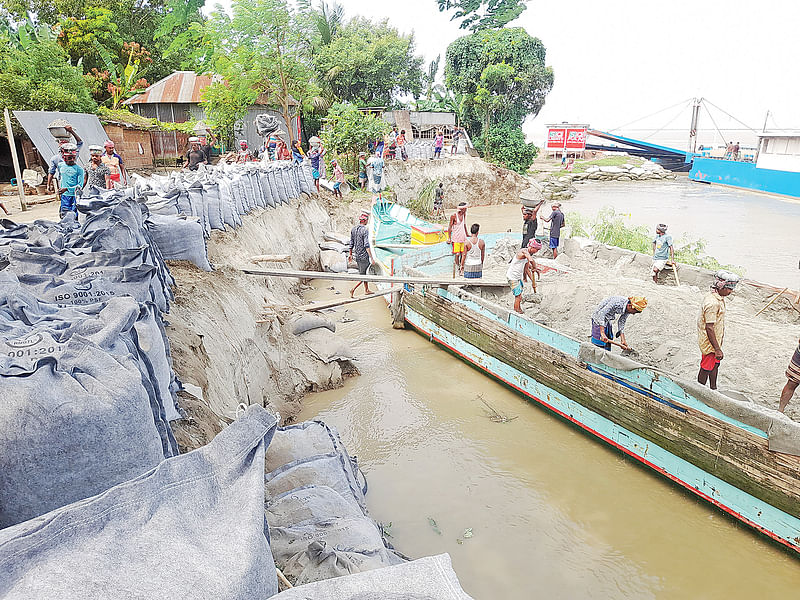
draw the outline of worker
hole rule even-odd
[[[200,164],[207,164],[206,154],[202,151],[200,141],[198,137],[190,137],[189,140],[190,147],[185,157],[186,160],[182,168],[192,171],[198,170]]]
[[[477,279],[482,278],[483,265],[485,258],[485,242],[479,236],[480,225],[477,222],[471,225],[470,231],[471,235],[465,244],[466,250],[465,254],[464,273],[464,277],[468,279]]]
[[[216,139],[212,132],[207,135],[205,134],[201,134],[197,137],[200,143],[200,150],[204,153],[206,160],[206,164],[211,164],[212,156],[213,144],[216,144]]]
[[[625,350],[630,350],[624,332],[625,326],[629,315],[641,313],[647,307],[647,298],[637,296],[627,297],[621,296],[611,296],[602,301],[597,307],[591,317],[591,342],[595,345],[610,351],[614,337],[621,339],[619,345]],[[612,323],[616,315],[620,315],[617,321],[617,331],[614,335]]]
[[[519,250],[512,260],[507,271],[506,275],[514,300],[514,311],[523,315],[521,304],[525,281],[530,279],[533,292],[537,291],[535,277],[538,271],[535,259],[533,255],[540,250],[542,246],[540,242],[535,239],[531,239],[526,247]]]
[[[783,412],[790,401],[800,383],[800,339],[786,371],[787,382],[782,391],[778,411]]]
[[[467,238],[466,215],[468,206],[466,202],[459,202],[457,209],[450,218],[447,231],[449,240],[452,245],[452,253],[454,258],[453,277],[463,275],[464,267],[464,260],[466,252],[465,245]]]
[[[77,216],[77,204],[76,200],[77,190],[82,187],[85,179],[85,173],[83,168],[76,163],[77,155],[77,144],[68,143],[61,146],[63,161],[57,164],[59,185],[58,193],[60,197],[60,208],[59,215],[62,220],[68,212],[73,212]]]
[[[243,139],[239,141],[240,148],[237,154],[236,163],[246,163],[252,160],[252,156],[248,146],[248,142]]]
[[[99,189],[113,189],[113,183],[111,179],[111,172],[107,164],[104,163],[102,159],[104,154],[103,148],[98,145],[89,145],[90,161],[85,171],[83,187],[95,186]]]
[[[674,250],[672,237],[666,233],[668,226],[665,224],[659,224],[656,228],[656,234],[653,240],[653,253],[652,276],[654,283],[658,284],[658,275],[660,271],[664,269],[668,262],[674,267],[675,260],[674,257]]]
[[[333,189],[335,197],[343,198],[341,187],[345,182],[345,177],[342,169],[336,159],[331,160],[331,165],[333,169],[334,181],[334,189]]]
[[[50,158],[49,162],[48,179],[47,177],[46,189],[51,189],[51,185],[54,192],[56,191],[56,187],[53,183],[54,176],[57,176],[57,167],[59,163],[63,161],[61,151],[61,147],[66,144],[71,143],[69,137],[56,138],[60,149]],[[76,154],[79,153],[83,145],[83,141],[71,125],[66,125],[64,128],[70,135],[74,139],[74,143],[77,149]]]
[[[298,165],[302,164],[305,157],[305,153],[302,148],[300,139],[299,139],[292,142],[292,147],[291,151],[293,164]]]
[[[369,241],[369,232],[367,226],[370,214],[366,211],[362,211],[359,217],[359,224],[355,226],[351,229],[349,257],[348,262],[352,261],[354,254],[360,275],[366,275],[371,264],[375,261]],[[360,285],[364,284],[365,294],[369,294],[370,290],[367,281],[359,281],[350,291],[350,296],[353,297],[355,292]]]
[[[697,323],[698,329],[698,339],[700,350],[702,356],[698,376],[698,382],[704,386],[707,381],[712,390],[717,389],[717,381],[719,365],[724,356],[722,349],[725,325],[726,302],[725,298],[733,292],[739,281],[739,276],[721,269],[715,273],[711,289],[706,295],[703,301]]]
[[[115,152],[115,145],[113,141],[107,140],[104,144],[105,151],[101,158],[103,163],[109,168],[111,182],[115,186],[127,186],[127,175],[123,160],[119,154]]]
[[[365,152],[359,152],[358,159],[358,179],[360,188],[363,192],[366,190],[367,180],[367,161]]]
[[[552,212],[548,217],[543,217],[543,220],[551,223],[549,241],[549,246],[553,253],[553,259],[556,259],[558,255],[558,249],[560,241],[560,232],[565,220],[564,214],[560,210],[561,204],[560,202],[554,201],[551,206]]]
[[[434,197],[432,217],[438,219],[444,217],[444,212],[443,208],[444,198],[443,184],[444,183],[440,182],[434,191]]]
[[[533,208],[523,206],[522,209],[523,219],[521,248],[525,248],[531,238],[534,240],[538,225],[537,216],[541,203]]]

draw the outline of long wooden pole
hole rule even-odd
[[[17,185],[20,203],[22,211],[27,211],[27,204],[25,199],[24,186],[14,137],[12,127],[10,115],[8,108],[4,108],[4,119],[14,168],[17,181]]]
[[[275,269],[252,270],[243,268],[242,273],[260,276],[284,277],[304,279],[321,279],[347,281],[359,281],[371,283],[405,283],[415,285],[431,285],[438,286],[455,285],[489,287],[508,287],[508,283],[504,281],[488,281],[481,279],[456,279],[434,278],[402,276],[387,276],[365,275],[346,273],[336,273],[312,271],[303,271]]]
[[[772,304],[788,290],[788,287],[782,290],[778,293],[763,307],[753,316],[757,316],[763,312],[767,308]]]
[[[308,311],[312,312],[354,303],[361,301],[391,294],[400,291],[401,287],[393,287],[389,289],[372,293],[357,297],[340,300],[305,305],[298,307],[298,310]]]

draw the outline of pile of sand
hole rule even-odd
[[[626,251],[605,248],[600,259],[592,247],[581,249],[580,244],[570,244],[568,253],[560,253],[557,263],[568,264],[570,271],[566,273],[546,272],[537,283],[539,293],[535,296],[526,290],[522,307],[527,317],[581,341],[589,339],[591,314],[602,300],[611,295],[631,296],[640,295],[648,298],[648,307],[642,314],[629,316],[625,331],[628,342],[638,353],[636,360],[686,378],[695,378],[699,368],[700,353],[697,341],[697,317],[708,285],[653,284],[646,267],[642,270]],[[781,390],[786,382],[785,371],[800,336],[800,315],[784,302],[782,307],[771,308],[755,318],[755,313],[764,306],[767,293],[743,282],[729,298],[723,349],[725,355],[720,368],[719,389],[738,391],[765,406],[777,408]],[[484,278],[504,278],[507,263],[498,264],[508,253],[504,243],[499,249],[497,262],[490,254]],[[795,397],[786,414],[800,421],[800,397]],[[514,302],[509,292],[492,297],[500,304],[511,307]]]

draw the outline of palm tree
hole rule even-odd
[[[315,24],[321,36],[321,44],[325,46],[330,44],[336,36],[340,28],[344,23],[344,7],[337,2],[333,2],[329,5],[325,0],[320,0],[319,8],[315,13]]]

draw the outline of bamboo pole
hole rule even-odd
[[[14,137],[12,127],[10,115],[8,108],[4,108],[4,119],[14,168],[17,181],[17,186],[21,209],[23,211],[28,211],[24,190],[24,184],[21,171]]]
[[[285,576],[280,569],[276,566],[276,571],[278,578],[283,585],[287,587],[286,588],[290,589],[294,587]]]
[[[788,286],[778,293],[761,309],[753,316],[757,316],[760,314],[764,311],[780,297],[782,296],[784,292],[788,290]]]
[[[299,307],[298,310],[308,311],[312,312],[336,307],[391,294],[400,290],[400,287],[393,287],[386,290],[375,292],[358,297],[341,300],[326,302],[315,304],[309,304]]]
[[[240,272],[252,275],[296,278],[301,279],[321,279],[347,281],[359,281],[371,283],[405,283],[415,285],[427,285],[436,286],[459,285],[469,287],[475,286],[480,287],[508,287],[508,283],[504,281],[489,281],[481,279],[457,279],[396,276],[363,275],[348,273],[332,273],[328,272],[269,269],[256,270],[244,269]]]

